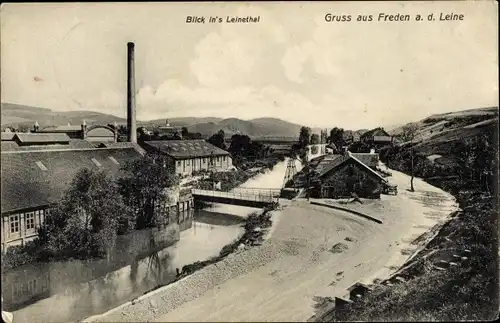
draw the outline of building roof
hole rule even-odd
[[[60,126],[47,127],[45,128],[38,131],[40,132],[64,132],[72,132],[81,131],[81,125],[62,125]]]
[[[48,143],[69,143],[70,139],[68,135],[63,133],[16,133],[13,139],[22,143],[41,143],[39,144]]]
[[[374,136],[390,136],[383,128],[379,127],[374,129],[373,129],[366,132],[361,135],[362,139],[363,138]]]
[[[331,171],[333,169],[337,167],[348,159],[350,158],[350,157],[346,155],[337,154],[334,154],[330,155],[326,155],[324,159],[317,165],[316,170],[320,177]]]
[[[91,137],[95,136],[102,137],[114,137],[114,130],[106,127],[95,127],[90,129],[87,132],[87,137]]]
[[[365,284],[358,282],[357,282],[355,283],[348,288],[346,289],[350,292],[357,288],[361,288],[360,287],[364,289],[371,290],[373,289]]]
[[[230,155],[227,151],[221,149],[203,140],[163,140],[159,141],[148,141],[144,142],[145,145],[157,150],[158,151],[165,154],[177,159],[186,158],[217,156]]]
[[[4,141],[8,141],[12,140],[15,134],[16,133],[10,132],[1,132],[1,140]]]
[[[368,166],[373,168],[377,166],[379,162],[379,155],[376,153],[352,153],[352,155]]]
[[[10,151],[18,151],[49,150],[72,149],[95,149],[95,146],[90,142],[85,140],[77,139],[71,139],[68,143],[61,144],[55,143],[57,144],[41,145],[33,145],[21,146],[15,141],[5,141],[1,142],[1,152]]]
[[[358,164],[362,167],[368,172],[383,182],[387,182],[387,180],[374,170],[364,163],[353,154],[349,152],[347,155],[326,155],[330,158],[326,158],[321,161],[316,169],[320,177],[325,175],[331,171],[337,168],[343,164],[348,161],[353,161]]]
[[[99,144],[99,147],[104,148],[133,148],[140,152],[143,156],[146,153],[145,150],[136,143],[126,142],[104,142]]]
[[[71,150],[67,149],[46,151],[41,150],[1,152],[1,213],[56,203],[60,200],[64,192],[76,174],[80,169],[87,168],[95,170],[101,170],[114,178],[121,174],[121,166],[130,160],[141,157],[140,153],[134,148],[118,148],[114,149],[101,148],[85,149]]]

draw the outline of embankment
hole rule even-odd
[[[101,315],[94,316],[83,320],[87,322],[118,321],[127,322],[137,321],[153,312],[155,315],[160,310],[164,313],[186,302],[195,298],[208,289],[240,274],[239,266],[259,266],[259,261],[271,259],[273,253],[268,252],[268,257],[257,257],[258,252],[253,252],[251,248],[260,246],[268,230],[271,226],[271,213],[278,205],[273,205],[262,212],[251,214],[245,221],[245,231],[242,237],[236,241],[222,248],[219,255],[205,261],[200,261],[184,266],[175,280],[165,285],[160,285],[149,291],[137,299],[126,303]],[[256,257],[239,257],[239,251],[247,250],[247,256],[255,253]],[[157,308],[157,304],[161,302],[161,309]],[[247,263],[241,264],[240,258]],[[198,270],[205,268],[202,274]],[[212,277],[208,282],[205,277]]]
[[[454,164],[452,169],[442,165],[434,166],[422,158],[414,169],[414,175],[419,176],[431,174],[434,178],[428,182],[454,195],[463,211],[453,214],[451,220],[444,224],[426,246],[395,274],[404,279],[400,281],[391,280],[394,285],[380,284],[373,291],[361,299],[347,306],[340,318],[347,321],[382,320],[387,321],[398,320],[417,321],[428,320],[432,321],[487,320],[494,319],[498,312],[498,245],[496,192],[489,191],[494,185],[483,178],[468,177],[469,169],[462,169]],[[391,155],[391,167],[409,173],[407,157],[407,151],[402,151],[399,155]],[[475,170],[479,175],[493,170],[490,164],[482,169]]]

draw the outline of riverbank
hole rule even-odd
[[[142,300],[141,304],[125,306],[114,312],[99,317],[95,321],[108,322],[147,320],[161,322],[170,321],[305,321],[314,314],[315,298],[342,295],[349,286],[360,280],[388,276],[397,269],[392,266],[401,265],[408,256],[400,252],[416,233],[415,229],[422,229],[422,223],[437,215],[417,213],[429,211],[424,206],[408,208],[408,203],[413,203],[403,196],[387,196],[391,199],[401,199],[400,203],[392,203],[392,212],[384,212],[383,225],[338,210],[312,205],[304,199],[289,202],[284,208],[273,213],[272,235],[260,245],[229,256],[217,263],[206,267]],[[444,207],[439,210],[439,217],[444,217],[450,212]],[[429,202],[426,195],[422,194],[424,201]],[[428,205],[429,210],[435,210],[433,206]],[[429,189],[438,191],[437,187]],[[274,221],[275,217],[282,220]],[[150,300],[155,306],[151,307]]]
[[[202,269],[218,268],[218,263],[230,257],[234,257],[240,253],[249,250],[255,246],[260,246],[268,234],[272,225],[271,216],[277,205],[273,205],[259,213],[254,213],[248,216],[244,225],[244,234],[238,239],[222,248],[219,255],[204,261],[199,261],[183,266],[175,280],[167,284],[159,285],[145,293],[141,297],[126,303],[103,314],[90,317],[83,320],[83,322],[101,322],[117,315],[121,317],[120,321],[136,321],[141,320],[141,315],[136,314],[145,310],[149,312],[157,313],[157,301],[155,297],[158,293],[171,291],[172,289],[179,290],[174,285],[181,286],[187,284],[191,286],[198,285],[192,281],[199,281],[199,271]],[[178,293],[174,292],[161,298],[162,303],[167,299],[171,302],[175,302]],[[124,309],[129,310],[134,307],[133,314],[129,315]],[[185,297],[189,297],[188,293],[182,293]],[[192,294],[197,289],[189,290]]]
[[[462,211],[450,214],[449,221],[434,229],[425,239],[423,248],[417,253],[400,269],[392,276],[403,278],[399,281],[392,279],[375,286],[374,290],[362,299],[348,306],[339,320],[400,320],[423,321],[489,320],[496,318],[498,311],[498,279],[496,218],[497,214],[493,206],[493,199],[491,195],[471,185],[465,185],[456,180],[434,182],[448,191],[454,191]]]

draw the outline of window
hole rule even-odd
[[[218,155],[216,160],[218,161],[216,162],[219,162],[220,158]]]
[[[14,290],[14,295],[17,299],[18,298],[22,297],[24,293],[23,292],[23,287],[24,289],[23,283],[17,283],[13,286]]]
[[[26,228],[27,230],[34,229],[35,227],[35,223],[34,218],[35,220],[34,212],[30,212],[25,214]],[[37,212],[38,214],[38,211]]]
[[[181,162],[180,159],[177,163],[177,166],[181,166]]]
[[[109,158],[114,164],[119,165],[119,163],[114,157],[110,156],[109,157]]]
[[[19,215],[15,214],[17,215],[11,215],[9,219],[10,221],[10,233],[15,233],[19,232]]]
[[[35,217],[38,217],[38,226],[39,226],[43,223],[44,219],[43,218],[44,214],[44,210],[42,209],[43,210],[35,211]]]
[[[206,158],[204,156],[203,160],[203,164],[206,164]]]
[[[35,162],[38,167],[43,171],[47,171],[48,170],[44,164],[40,161],[37,161]]]
[[[225,163],[226,160],[226,156],[223,156],[222,159]]]
[[[190,160],[186,160],[186,165],[189,166],[190,164]]]
[[[95,158],[91,158],[92,162],[98,167],[99,167],[103,166],[99,163],[100,162],[95,159]]]
[[[30,281],[28,281],[27,290],[29,295],[31,295],[36,292],[37,288],[36,279]]]

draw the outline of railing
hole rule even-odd
[[[278,198],[281,192],[281,189],[269,189],[247,188],[238,188],[228,192],[209,190],[193,189],[192,192],[193,195],[211,196],[216,197],[220,197],[250,201],[263,202],[273,202],[275,198]]]

